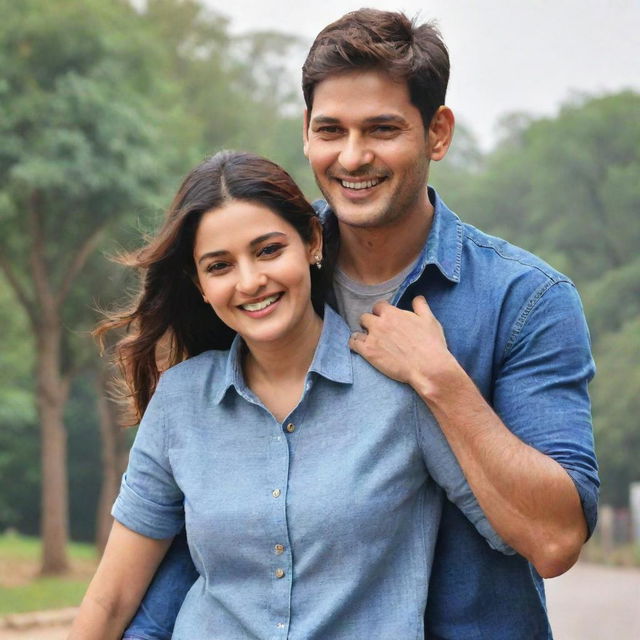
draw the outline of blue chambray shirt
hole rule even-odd
[[[599,485],[587,386],[594,374],[589,336],[580,299],[572,282],[536,256],[460,221],[432,188],[428,195],[435,209],[430,234],[413,271],[409,274],[393,301],[399,308],[410,309],[414,296],[423,295],[445,331],[447,346],[509,429],[523,441],[555,459],[570,475],[580,496],[590,534],[595,526]],[[445,501],[434,561],[425,618],[427,640],[546,640],[552,637],[546,610],[543,582],[533,567],[519,555],[506,556],[491,550],[454,505]],[[317,207],[330,233],[335,233],[335,216],[323,202]]]
[[[433,416],[408,386],[389,380],[348,349],[349,330],[337,314],[327,307],[320,340],[298,406],[280,424],[244,384],[241,366],[242,341],[237,337],[229,352],[206,352],[165,372],[141,423],[113,515],[125,526],[154,539],[174,536],[186,525],[189,549],[198,573],[177,618],[172,638],[344,640],[368,637],[401,640],[422,638],[427,589],[443,499],[438,483],[494,548],[510,552],[488,524]],[[132,630],[127,637],[158,637]]]

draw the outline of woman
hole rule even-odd
[[[409,388],[385,377],[348,349],[349,329],[331,308],[322,305],[322,232],[316,216],[291,178],[272,162],[249,154],[221,152],[197,167],[184,182],[157,237],[131,260],[145,275],[137,305],[102,328],[128,327],[131,334],[120,343],[119,355],[138,415],[143,416],[114,512],[115,523],[102,560],[81,607],[70,638],[120,638],[173,537],[185,526],[190,550],[198,575],[182,606],[173,631],[173,638],[279,638],[330,639],[422,637],[424,608],[442,497],[437,481],[495,547],[502,544],[487,523],[433,417]],[[162,351],[170,367],[160,376],[157,363]],[[440,474],[444,458],[450,474]]]

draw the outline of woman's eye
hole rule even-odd
[[[281,244],[271,244],[264,247],[258,252],[258,256],[267,257],[275,255],[281,251],[285,246]]]
[[[208,265],[206,269],[207,273],[215,273],[213,274],[219,273],[225,270],[229,265],[228,263],[224,262],[216,262]]]

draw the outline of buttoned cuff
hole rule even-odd
[[[120,491],[111,511],[112,516],[119,522],[128,528],[142,535],[156,539],[164,539],[172,537],[178,534],[184,526],[184,509],[183,504],[165,505],[156,503],[141,496],[127,484],[126,473],[122,479]]]

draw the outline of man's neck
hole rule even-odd
[[[434,209],[429,202],[428,210],[409,219],[404,218],[394,224],[376,228],[356,227],[338,223],[340,236],[340,245],[338,257],[338,268],[349,277],[364,284],[377,284],[391,279],[415,260],[424,246],[432,224]]]

